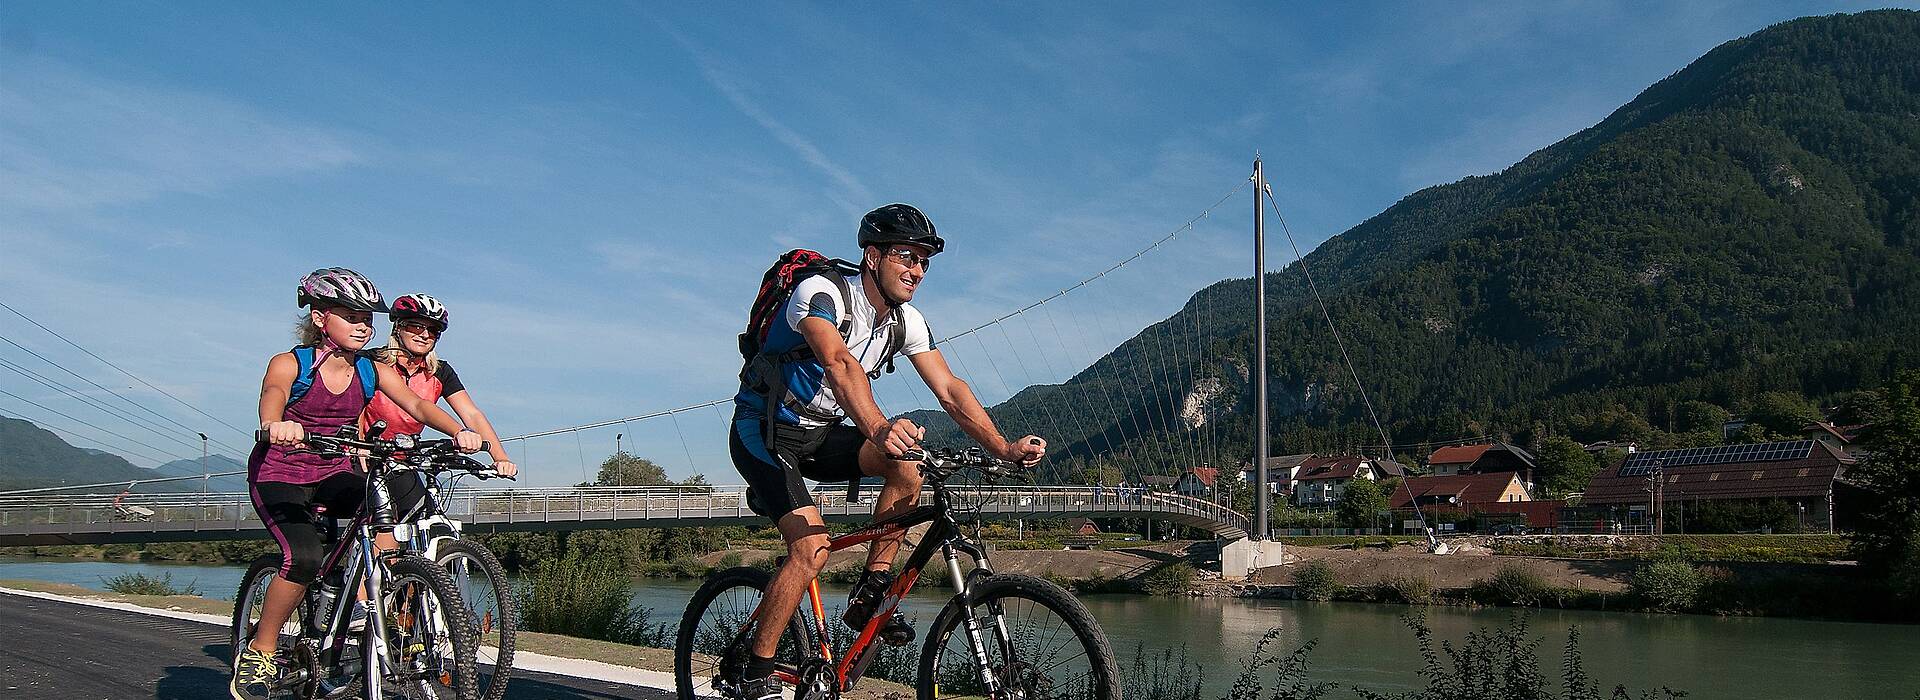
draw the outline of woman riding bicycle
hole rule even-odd
[[[443,399],[463,423],[487,442],[494,470],[502,477],[513,477],[517,471],[485,414],[478,408],[451,365],[437,356],[437,342],[450,325],[450,312],[439,300],[424,294],[405,294],[394,299],[387,314],[392,325],[388,345],[370,354],[379,362],[397,370],[413,394],[432,405]],[[383,391],[377,392],[359,421],[364,434],[376,422],[385,421],[386,429],[377,438],[390,439],[399,434],[419,435],[425,427]],[[414,471],[392,474],[387,481],[400,522],[411,520],[428,498],[423,476]],[[381,535],[381,547],[392,547],[391,535]]]
[[[256,447],[248,461],[250,496],[264,525],[282,549],[282,566],[267,592],[257,630],[279,630],[319,573],[325,551],[311,510],[318,503],[329,513],[347,515],[358,513],[364,494],[364,478],[346,457],[328,457],[300,449],[306,434],[331,434],[359,419],[378,388],[411,417],[452,436],[463,451],[476,452],[482,439],[432,404],[414,395],[399,372],[358,356],[372,336],[372,314],[388,310],[374,284],[351,269],[333,268],[318,269],[301,280],[296,301],[309,311],[300,324],[300,346],[272,357],[262,382],[258,418],[271,440]],[[257,633],[244,649],[236,650],[231,695],[236,700],[269,697],[280,670],[275,659],[279,635]]]

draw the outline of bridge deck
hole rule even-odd
[[[265,536],[246,493],[128,496],[116,504],[113,496],[0,497],[0,546],[119,543],[194,540],[251,539]],[[603,529],[755,524],[767,522],[747,509],[743,487],[605,487],[459,491],[442,496],[447,513],[480,531]],[[1144,517],[1205,529],[1225,539],[1245,538],[1247,518],[1239,513],[1206,500],[1173,494],[1130,491],[1123,493],[1111,488],[1038,486],[1034,487],[981,487],[955,491],[957,500],[987,520],[1077,517]],[[814,494],[828,521],[857,522],[871,518],[871,494],[863,503],[848,504],[844,489],[828,486]]]

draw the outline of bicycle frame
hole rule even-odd
[[[310,639],[315,643],[313,650],[318,658],[328,658],[344,648],[348,623],[351,618],[345,599],[358,598],[357,604],[366,611],[367,640],[363,640],[363,658],[368,652],[382,664],[386,663],[387,653],[383,614],[377,598],[384,585],[383,572],[374,543],[376,527],[373,515],[387,508],[388,498],[384,482],[369,474],[366,499],[361,510],[347,526],[352,536],[337,539],[323,561],[320,571],[330,572],[347,560],[342,576],[342,583],[330,610],[313,612],[327,616],[316,640],[302,632],[303,643]],[[382,700],[384,690],[378,679],[386,675],[386,668],[366,668],[363,663],[362,673],[367,675],[365,700]],[[318,581],[309,587],[303,604],[317,603]],[[339,530],[336,522],[327,522],[330,532]],[[359,595],[364,590],[372,595]]]
[[[829,539],[828,552],[835,552],[908,530],[922,524],[933,524],[908,558],[900,575],[886,592],[881,604],[837,663],[828,640],[827,626],[818,578],[810,581],[807,591],[820,658],[832,666],[838,691],[851,690],[881,649],[874,638],[909,592],[934,555],[936,548],[945,560],[958,599],[964,600],[968,592],[967,579],[975,575],[988,575],[991,570],[985,550],[966,537],[959,524],[951,515],[946,489],[938,485],[934,489],[934,502],[866,525],[854,531]],[[965,622],[970,647],[976,659],[985,660],[986,654],[978,622],[970,613]],[[792,686],[804,682],[797,671],[778,669],[773,675]],[[957,550],[967,554],[977,563],[973,573],[962,574]],[[998,692],[998,679],[988,676],[981,679],[989,691]],[[749,620],[758,620],[762,611],[757,608]],[[1001,632],[1005,636],[1004,621],[995,620]]]

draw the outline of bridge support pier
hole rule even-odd
[[[1273,540],[1253,540],[1245,538],[1221,543],[1220,552],[1223,579],[1229,581],[1246,581],[1254,570],[1261,568],[1282,565],[1283,561],[1283,543]]]

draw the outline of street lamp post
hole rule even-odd
[[[615,455],[619,454],[621,451],[621,442],[624,435],[623,433],[616,433],[616,446]]]
[[[203,503],[207,494],[210,478],[210,470],[207,463],[208,453],[208,436],[203,433],[197,433],[202,445],[202,454],[200,460],[203,470],[203,486],[202,491]]]

